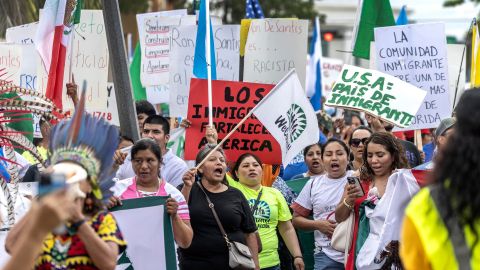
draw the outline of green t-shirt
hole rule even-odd
[[[279,265],[280,261],[278,253],[278,241],[276,229],[279,221],[288,221],[292,219],[287,203],[282,194],[276,189],[269,187],[262,187],[263,191],[256,210],[253,214],[259,232],[263,247],[262,251],[259,255],[260,268],[264,268]],[[251,208],[253,207],[260,191],[253,190],[238,182],[229,177],[227,177],[229,185],[238,189],[244,194]]]

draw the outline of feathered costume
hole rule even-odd
[[[83,180],[87,180],[91,184],[94,196],[106,202],[112,194],[110,190],[114,183],[112,180],[115,172],[112,167],[114,161],[113,156],[118,144],[119,133],[117,128],[107,122],[102,118],[97,118],[85,112],[85,96],[86,86],[84,81],[81,99],[71,120],[64,120],[54,126],[51,132],[49,149],[51,153],[50,160],[50,164],[53,165],[54,171],[59,171],[70,170],[69,166],[75,165],[79,166],[86,171],[86,175],[76,175],[66,180],[71,185]],[[87,179],[82,178],[88,175]]]
[[[0,155],[0,185],[7,200],[8,218],[8,225],[11,226],[15,223],[15,217],[14,208],[16,201],[18,191],[19,173],[19,166],[15,154],[15,149],[25,150],[31,153],[40,162],[40,166],[45,166],[45,162],[35,147],[27,137],[32,135],[22,131],[17,130],[9,126],[32,120],[31,112],[54,120],[58,120],[57,116],[63,116],[63,112],[55,106],[53,102],[38,92],[15,86],[10,82],[4,80],[0,80],[0,145],[3,151],[3,155]]]

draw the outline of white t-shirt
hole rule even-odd
[[[348,171],[344,177],[337,179],[331,179],[326,174],[321,176],[313,177],[307,182],[295,201],[295,203],[304,208],[309,210],[313,210],[313,216],[314,220],[325,220],[327,219],[335,221],[335,209],[341,200],[347,180],[347,177],[352,175],[354,171]],[[334,250],[331,246],[331,239],[326,235],[315,229],[314,233],[315,241],[315,245],[322,248],[322,251],[330,258],[338,262],[344,262],[344,253]]]
[[[181,159],[174,154],[171,149],[168,149],[165,155],[162,156],[163,161],[160,168],[160,174],[159,176],[170,184],[176,187],[183,183],[182,177],[188,169],[188,168],[184,160]],[[134,177],[135,175],[132,165],[131,158],[131,153],[128,154],[124,162],[119,168],[116,173],[115,178],[121,180]]]

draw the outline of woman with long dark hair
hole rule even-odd
[[[365,146],[363,154],[363,165],[360,170],[360,182],[361,187],[350,183],[345,186],[344,194],[337,207],[335,213],[336,219],[339,223],[346,220],[353,210],[355,215],[353,239],[346,264],[346,269],[351,269],[360,268],[356,261],[357,255],[363,247],[373,249],[376,243],[369,241],[368,236],[372,230],[377,229],[370,226],[369,219],[370,215],[382,199],[386,201],[391,194],[386,194],[387,185],[391,176],[396,169],[406,168],[408,165],[401,145],[393,135],[385,132],[373,133],[369,139],[365,141]],[[379,262],[369,261],[375,267],[381,268],[385,261],[383,259]],[[375,216],[381,220],[381,216],[385,219],[386,213],[380,213],[380,217]]]
[[[406,215],[403,226],[401,252],[402,261],[406,269],[479,269],[480,263],[480,169],[480,94],[479,89],[465,91],[458,104],[456,111],[457,122],[450,137],[445,146],[440,149],[440,154],[434,169],[431,185],[421,190],[412,200],[406,210]]]

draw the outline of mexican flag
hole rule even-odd
[[[73,27],[75,22],[79,22],[80,11],[79,13],[80,6],[77,0],[47,0],[41,14],[35,40],[36,47],[42,60],[44,66],[48,73],[48,78],[46,96],[52,100],[61,110],[62,108],[62,92],[64,80],[64,72],[67,48],[70,43],[70,39],[73,34]]]
[[[306,96],[298,77],[294,69],[292,69],[271,91],[268,95],[263,98],[252,111],[253,113],[262,123],[278,142],[282,151],[282,163],[286,166],[299,153],[307,146],[318,142],[319,138],[319,132],[317,120],[315,112],[309,100]]]
[[[164,270],[177,269],[176,251],[171,220],[165,208],[166,201],[169,197],[156,196],[136,199],[123,200],[121,206],[115,207],[109,210],[114,216],[123,235],[128,244],[127,249],[118,257],[116,270],[132,270],[136,269],[147,270]]]

